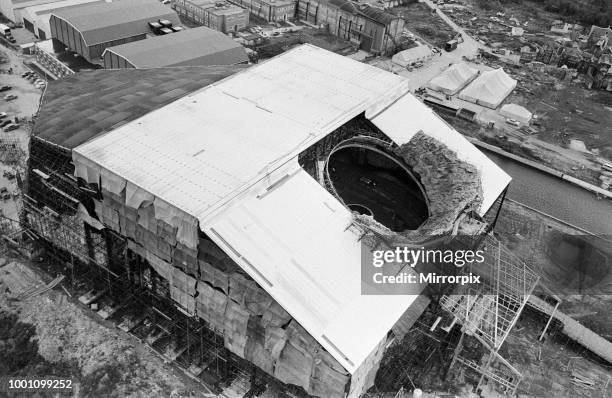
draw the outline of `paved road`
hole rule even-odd
[[[503,169],[513,178],[508,193],[509,198],[524,204],[593,233],[612,236],[612,203],[608,200],[600,200],[593,194],[568,182],[533,169],[491,152],[483,150],[484,153]]]

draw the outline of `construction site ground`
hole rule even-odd
[[[504,117],[497,115],[497,111],[485,110],[491,120],[495,121],[495,128],[488,129],[462,119],[443,114],[444,118],[465,135],[477,137],[517,155],[526,157],[597,186],[601,184],[601,162],[612,159],[612,138],[607,132],[612,124],[612,92],[587,90],[581,82],[572,82],[562,79],[565,71],[551,66],[537,70],[518,63],[518,51],[505,55],[497,54],[498,60],[476,59],[478,47],[492,53],[495,48],[519,48],[529,41],[545,43],[559,37],[549,31],[553,20],[563,18],[558,14],[545,11],[542,4],[531,2],[505,2],[503,8],[481,9],[483,3],[470,0],[439,6],[428,0],[404,7],[397,7],[390,10],[404,16],[410,29],[422,40],[427,41],[428,37],[417,32],[418,28],[429,25],[436,26],[436,30],[442,32],[454,31],[461,34],[464,40],[455,51],[442,53],[424,62],[422,67],[408,70],[392,63],[388,57],[377,57],[366,62],[409,78],[412,90],[423,87],[451,64],[467,60],[494,68],[501,67],[519,82],[516,89],[503,103],[515,103],[524,106],[538,118],[537,125],[532,125],[533,130],[527,133],[514,126],[507,124]],[[528,33],[524,38],[509,35],[512,26],[517,25],[512,17],[516,18]],[[477,21],[486,25],[486,32],[478,32]],[[491,21],[491,16],[502,22]],[[505,16],[498,16],[496,12],[502,12]],[[476,22],[470,22],[475,16]]]
[[[612,161],[612,136],[608,133],[612,120],[612,92],[585,89],[582,85],[561,80],[558,76],[560,69],[556,68],[540,70],[524,66],[520,67],[512,66],[499,61],[486,61],[489,67],[504,67],[505,71],[518,81],[517,87],[504,102],[522,105],[537,117],[528,131],[506,123],[504,117],[500,116],[493,129],[485,125],[467,121],[445,113],[439,114],[463,134],[480,139],[522,157],[537,161],[552,168],[590,183],[599,186],[602,162]],[[487,115],[498,111],[484,110]]]
[[[526,307],[521,317],[499,352],[523,375],[523,379],[517,391],[519,398],[607,398],[612,397],[612,371],[610,367],[593,356],[581,347],[574,344],[560,333],[548,334],[543,341],[539,341],[540,334],[546,323],[546,319],[539,313]],[[593,382],[592,386],[587,386],[575,381],[574,375],[578,375],[589,382]]]
[[[406,28],[421,37],[429,43],[439,48],[444,48],[444,44],[455,36],[456,32],[429,7],[423,3],[411,3],[406,5],[396,7],[389,9],[389,12],[395,15],[402,16],[405,21]]]
[[[518,256],[533,266],[541,277],[541,283],[562,299],[559,309],[603,337],[612,341],[612,317],[608,314],[612,303],[612,243],[609,236],[598,237],[588,236],[572,227],[544,215],[535,212],[515,202],[506,200],[495,229],[496,234],[504,244]]]
[[[455,4],[446,5],[442,7],[445,13],[451,17],[456,23],[465,29],[468,33],[488,46],[508,49],[516,51],[529,42],[541,43],[560,37],[554,33],[550,32],[551,25],[554,20],[562,20],[566,18],[556,13],[545,10],[542,2],[527,1],[513,2],[502,2],[470,0],[461,0]],[[511,35],[511,26],[520,26],[524,29],[523,37]]]
[[[52,376],[72,379],[80,393],[73,396],[96,396],[117,397],[138,396],[161,397],[195,397],[216,396],[204,393],[202,387],[162,360],[143,345],[139,344],[133,337],[114,328],[112,323],[103,321],[59,288],[26,298],[20,298],[20,294],[50,282],[53,277],[40,272],[36,266],[22,260],[4,259],[0,268],[0,357],[5,359],[0,362],[0,374],[15,376]]]

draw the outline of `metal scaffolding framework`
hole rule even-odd
[[[471,273],[481,276],[481,284],[459,285],[441,298],[440,305],[462,325],[462,333],[475,337],[489,352],[483,364],[466,357],[463,352],[463,335],[457,347],[451,366],[460,363],[481,375],[478,387],[479,389],[490,381],[500,385],[504,392],[514,393],[523,376],[497,353],[517,321],[522,311],[539,280],[539,276],[526,264],[507,249],[504,245],[488,233],[483,239],[480,247],[483,251],[484,261],[470,263],[464,267],[462,272],[467,275]]]

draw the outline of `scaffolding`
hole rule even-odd
[[[462,272],[467,275],[471,273],[481,276],[481,284],[459,285],[440,299],[440,305],[462,325],[462,335],[450,366],[460,363],[480,375],[477,389],[481,389],[490,382],[498,385],[504,393],[514,393],[521,379],[521,374],[499,355],[498,351],[510,333],[539,280],[539,276],[527,265],[491,235],[487,234],[483,238],[480,247],[483,251],[484,261],[480,263],[472,262],[465,266]],[[473,336],[488,352],[483,361],[478,361],[465,356],[464,335]]]

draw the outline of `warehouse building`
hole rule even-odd
[[[21,14],[23,21],[24,27],[32,32],[37,37],[42,40],[50,39],[51,37],[50,18],[53,12],[59,11],[84,4],[105,1],[103,0],[63,0],[50,3],[27,7],[23,10]]]
[[[181,319],[158,333],[174,343],[163,346],[192,373],[221,372],[229,366],[258,369],[257,374],[297,395],[327,398],[357,398],[377,382],[382,362],[398,368],[388,350],[404,337],[431,301],[420,289],[408,294],[364,294],[360,266],[363,254],[395,242],[415,242],[472,228],[489,230],[484,219],[496,211],[511,178],[410,93],[407,79],[307,44],[253,67],[237,66],[107,70],[81,73],[49,84],[33,131],[24,218],[33,231],[72,263],[76,270],[85,269],[112,291],[114,304],[143,295],[165,319]],[[465,324],[471,309],[460,307],[469,301],[479,316],[469,317],[469,329],[479,334],[494,305],[479,296],[463,302],[453,295],[443,304]],[[366,177],[379,179],[376,190],[371,189]],[[506,299],[527,300],[523,291]],[[513,308],[507,318],[512,323],[519,313]],[[518,285],[530,291],[532,280]],[[227,374],[219,376],[228,385]]]
[[[175,66],[198,66],[221,65],[232,65],[248,63],[248,57],[245,50],[241,45],[224,34],[205,27],[189,29],[167,35],[156,36],[151,38],[107,48],[103,53],[104,67],[108,69],[129,68],[151,68]]]
[[[0,0],[0,11],[6,18],[15,23],[22,23],[23,19],[22,15],[25,9],[29,7],[51,3],[52,3],[58,0]]]
[[[178,16],[172,9],[156,0],[117,0],[119,1],[92,3],[57,11],[50,16],[51,35],[54,41],[61,43],[70,50],[80,55],[91,63],[99,62],[103,53],[106,48],[143,39],[149,34],[153,33],[148,22],[165,20],[174,25],[181,25]]]
[[[353,42],[365,51],[377,53],[389,54],[394,51],[404,29],[404,20],[400,17],[379,9],[374,8],[368,5],[358,4],[349,0],[298,0],[296,14],[298,19],[303,20],[315,25],[326,27],[329,33],[342,39]]]
[[[199,24],[224,33],[235,32],[246,28],[249,23],[249,12],[244,8],[225,1],[203,0],[173,0],[171,4],[173,9],[179,14]]]
[[[269,22],[275,22],[286,21],[294,17],[295,14],[296,0],[229,0],[233,3],[248,10],[253,15],[257,17],[262,18]]]

